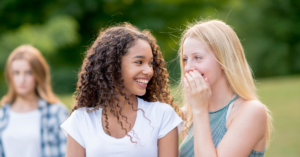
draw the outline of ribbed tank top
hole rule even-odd
[[[235,96],[226,106],[216,111],[209,111],[209,117],[212,137],[215,148],[217,148],[218,145],[224,136],[227,131],[227,129],[226,125],[227,115],[229,114],[228,109],[229,107],[231,109],[233,102],[240,96]],[[191,125],[184,140],[182,142],[179,148],[179,157],[194,157],[194,142],[193,125]],[[264,157],[265,150],[261,152],[258,152],[254,150],[253,149],[248,157]]]

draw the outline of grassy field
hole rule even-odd
[[[272,112],[275,131],[274,130],[270,148],[266,151],[266,156],[271,157],[300,157],[300,76],[293,76],[295,77],[276,78],[260,80],[260,84],[258,85],[259,93],[260,98],[263,103],[267,105]]]
[[[272,112],[274,126],[275,130],[272,135],[272,140],[270,146],[266,152],[266,157],[300,157],[300,76],[291,76],[289,77],[283,77],[264,79],[259,80],[257,85],[258,89],[258,93],[262,102],[267,105]],[[71,95],[63,95],[59,97],[67,106],[71,106],[72,102]]]

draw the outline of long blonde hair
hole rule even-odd
[[[17,95],[16,90],[14,86],[11,67],[12,63],[14,60],[23,59],[29,62],[32,72],[35,78],[37,83],[36,92],[38,96],[42,98],[49,103],[55,103],[59,102],[59,100],[55,95],[52,90],[50,82],[50,74],[48,65],[39,50],[30,45],[22,45],[13,50],[13,51],[10,55],[7,61],[5,69],[5,75],[6,81],[8,85],[8,93],[3,97],[1,101],[1,105],[3,105],[7,103],[13,103],[15,100]]]
[[[183,33],[181,40],[180,48],[178,52],[180,57],[181,71],[181,80],[179,88],[183,91],[182,94],[184,107],[187,109],[187,116],[185,119],[185,133],[189,129],[192,123],[193,119],[192,112],[187,100],[186,97],[183,84],[184,71],[183,56],[183,43],[187,37],[191,37],[199,40],[204,43],[214,51],[216,59],[222,66],[229,84],[234,93],[247,100],[259,100],[256,91],[254,80],[252,76],[252,71],[246,60],[243,48],[238,37],[231,27],[221,21],[217,20],[210,20],[208,21],[201,21],[195,24],[190,25]],[[272,123],[272,117],[270,116],[270,112],[265,105],[267,112],[268,116],[267,121],[268,126],[267,133],[267,141],[271,140],[270,139],[270,133],[273,128]]]

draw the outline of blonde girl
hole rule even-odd
[[[260,157],[264,156],[266,145],[270,137],[270,132],[272,127],[271,118],[265,105],[260,102],[257,96],[251,70],[246,60],[243,48],[235,32],[224,22],[217,20],[212,20],[208,21],[201,21],[187,28],[182,37],[181,46],[179,52],[181,65],[182,79],[181,85],[185,93],[186,99],[184,109],[187,120],[185,122],[187,127],[182,132],[183,141],[180,147],[179,157],[185,157],[193,156],[200,157]]]

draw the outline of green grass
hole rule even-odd
[[[258,90],[258,94],[262,102],[268,106],[272,113],[273,118],[273,122],[275,130],[272,135],[272,140],[270,146],[266,152],[266,157],[300,157],[300,76],[291,76],[289,77],[283,77],[263,79],[259,80],[257,86]],[[69,108],[73,103],[71,95],[72,94],[60,95],[61,101],[66,104]],[[179,100],[178,95],[174,100]],[[174,86],[171,93],[174,94]]]
[[[258,93],[262,102],[268,106],[272,113],[274,127],[275,129],[272,136],[272,140],[270,144],[270,148],[266,152],[266,156],[273,157],[300,157],[300,94],[300,76],[292,76],[294,77],[289,77],[266,79],[259,81],[258,89],[259,89]]]

